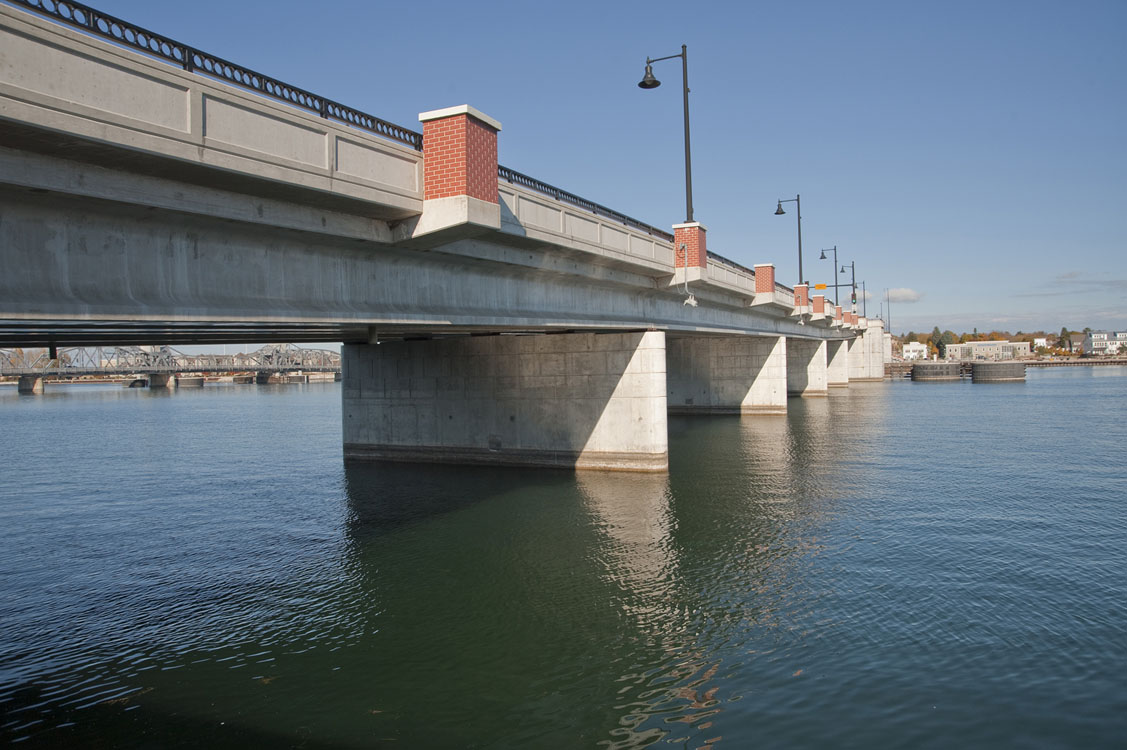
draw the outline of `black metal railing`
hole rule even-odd
[[[422,135],[418,133],[280,81],[207,53],[71,0],[7,0],[13,3],[89,33],[141,51],[179,66],[187,71],[201,73],[317,114],[408,145],[418,150],[422,150]]]
[[[498,166],[498,177],[510,183],[516,184],[584,209],[594,214],[617,221],[625,225],[669,242],[674,240],[673,234],[586,199],[505,167]]]

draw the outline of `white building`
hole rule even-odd
[[[1084,353],[1094,355],[1114,355],[1123,352],[1127,352],[1127,331],[1091,331],[1085,337],[1083,344]]]
[[[902,355],[904,360],[926,360],[928,357],[928,348],[926,344],[915,342],[906,342],[902,348]]]
[[[1048,348],[1048,338],[1034,338],[1033,342],[1032,347],[1035,350],[1039,348]]]
[[[950,360],[1005,360],[1030,356],[1030,342],[990,341],[978,341],[959,344],[948,344],[945,350],[944,358]]]

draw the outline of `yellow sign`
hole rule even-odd
[[[827,288],[827,284],[815,284],[814,288],[817,290],[824,290]]]

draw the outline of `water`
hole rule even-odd
[[[340,385],[217,386],[166,393],[106,386],[56,387],[40,398],[0,391],[0,740],[28,746],[154,747],[203,746],[564,748],[925,747],[1121,747],[1127,732],[1127,410],[1127,368],[1032,369],[1025,384],[913,383],[858,384],[822,399],[790,400],[788,417],[671,419],[669,476],[402,465],[345,465],[340,458]]]

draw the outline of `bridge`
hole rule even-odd
[[[777,284],[770,262],[747,268],[707,249],[706,226],[695,222],[657,228],[496,163],[501,122],[467,105],[424,112],[421,134],[363,113],[72,1],[6,0],[0,17],[0,346],[79,346],[201,343],[342,341],[344,448],[346,457],[501,463],[660,471],[668,467],[666,414],[785,414],[788,396],[820,396],[832,387],[883,376],[881,326],[798,286]]]
[[[238,352],[231,354],[185,354],[167,346],[71,347],[54,351],[43,349],[0,349],[0,377],[18,377],[18,388],[21,393],[42,393],[48,377],[72,379],[86,376],[142,378],[149,387],[168,387],[176,384],[178,376],[191,373],[252,373],[257,382],[268,382],[271,375],[286,373],[336,373],[341,371],[340,354],[334,351],[302,348],[288,344],[270,344],[252,352]]]

